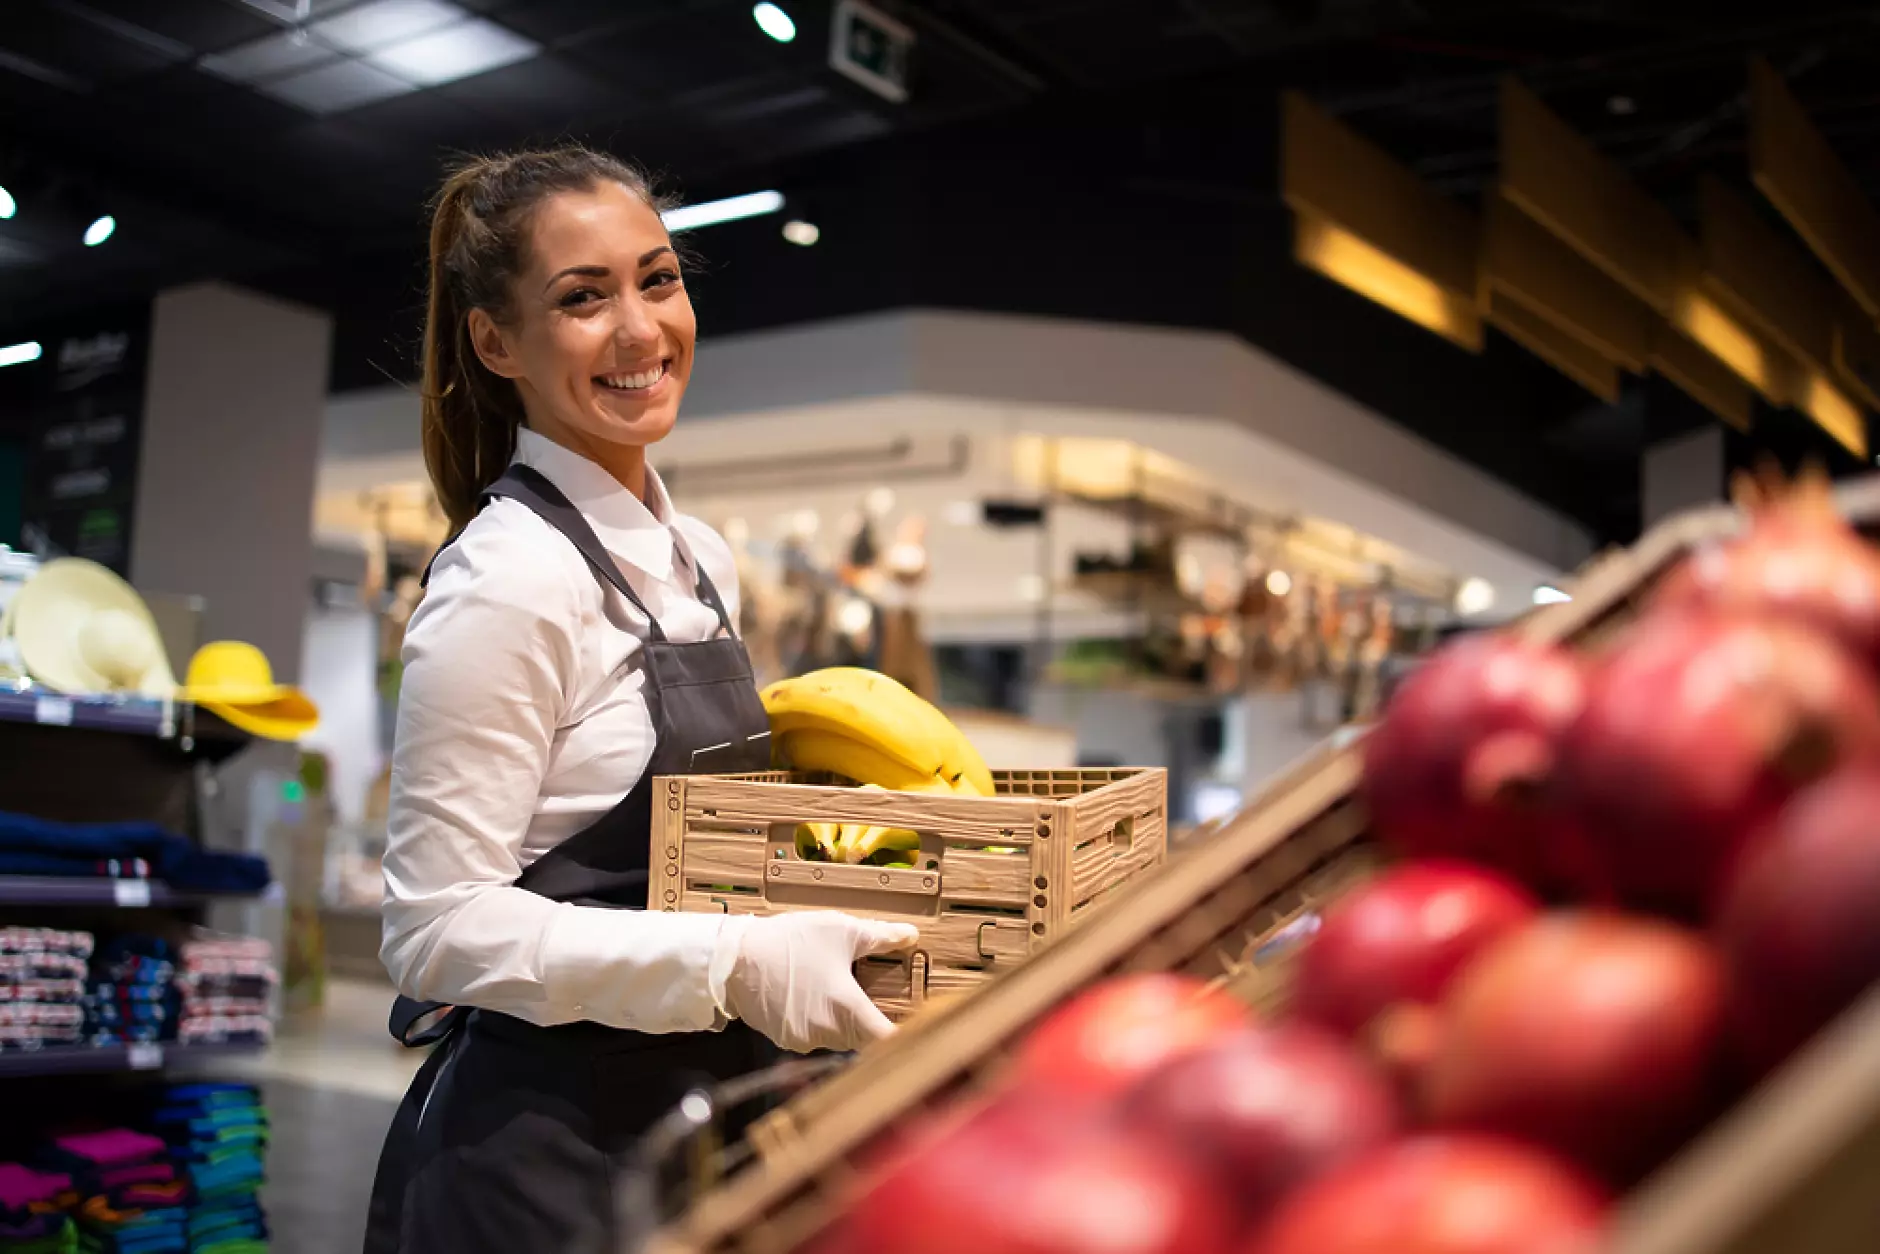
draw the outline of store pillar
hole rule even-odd
[[[314,488],[329,373],[330,319],[326,314],[227,285],[209,282],[165,291],[153,306],[129,577],[147,595],[195,598],[200,608],[179,653],[217,638],[247,641],[265,652],[278,682],[298,681],[312,593]],[[292,744],[259,742],[220,769],[204,802],[203,839],[212,847],[242,849],[267,856],[279,876],[295,866],[293,846],[299,823],[298,753]],[[283,956],[289,949],[285,913],[278,904],[253,903],[212,909],[211,925],[266,937]]]
[[[297,680],[312,570],[312,503],[329,367],[330,320],[327,315],[223,284],[202,284],[166,291],[154,303],[129,577],[145,592],[202,598],[197,642],[239,638],[260,647],[282,681]]]
[[[1641,463],[1641,490],[1642,526],[1648,528],[1671,515],[1716,503],[1724,497],[1726,477],[1724,428],[1713,424],[1647,446]]]

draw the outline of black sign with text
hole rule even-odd
[[[145,310],[51,334],[42,340],[42,357],[24,368],[29,374],[8,391],[24,405],[24,420],[9,424],[23,431],[26,461],[21,537],[24,546],[44,556],[76,556],[91,559],[127,576],[148,354],[149,313]]]

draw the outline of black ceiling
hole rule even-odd
[[[1603,538],[1624,539],[1637,525],[1637,458],[1645,441],[1709,420],[1669,389],[1645,380],[1608,408],[1497,337],[1480,357],[1461,352],[1293,265],[1276,182],[1277,89],[1299,86],[1459,199],[1475,199],[1495,178],[1495,82],[1512,70],[1677,212],[1687,213],[1700,171],[1743,180],[1741,101],[1751,53],[1770,57],[1878,200],[1880,185],[1880,22],[1872,5],[1519,0],[879,0],[919,35],[912,99],[896,106],[827,68],[830,0],[781,0],[800,26],[796,41],[778,45],[757,30],[748,0],[454,0],[542,51],[490,73],[320,116],[217,75],[215,59],[292,28],[295,0],[6,0],[0,31],[0,182],[21,200],[17,218],[0,224],[0,321],[16,332],[194,278],[226,277],[329,307],[336,315],[335,387],[408,377],[422,272],[423,202],[450,153],[573,136],[640,159],[691,200],[775,186],[824,231],[814,249],[785,244],[773,218],[711,228],[696,238],[709,263],[692,284],[706,330],[716,333],[907,305],[994,309],[1232,330],[1586,522]],[[1795,415],[1761,414],[1755,442],[1789,456],[1833,452]],[[105,211],[119,219],[118,235],[95,250],[77,244],[84,222]],[[310,0],[306,21],[338,17],[375,0]]]

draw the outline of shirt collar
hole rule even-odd
[[[669,579],[674,569],[673,511],[666,489],[650,465],[646,468],[646,499],[643,503],[599,465],[529,429],[520,428],[514,462],[535,468],[560,490],[587,520],[606,549],[617,558],[659,580]]]

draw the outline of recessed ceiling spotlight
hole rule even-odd
[[[95,247],[102,244],[112,237],[117,225],[113,216],[104,215],[95,219],[84,231],[83,242],[87,247]]]
[[[782,229],[782,235],[790,243],[803,247],[814,246],[820,240],[820,228],[813,223],[802,220],[792,220],[785,223]]]
[[[796,26],[792,18],[776,4],[767,2],[754,5],[752,12],[753,18],[764,33],[778,42],[787,43],[793,41],[796,35]]]
[[[17,207],[14,198],[5,187],[0,186],[0,219],[9,219],[15,215]]]

